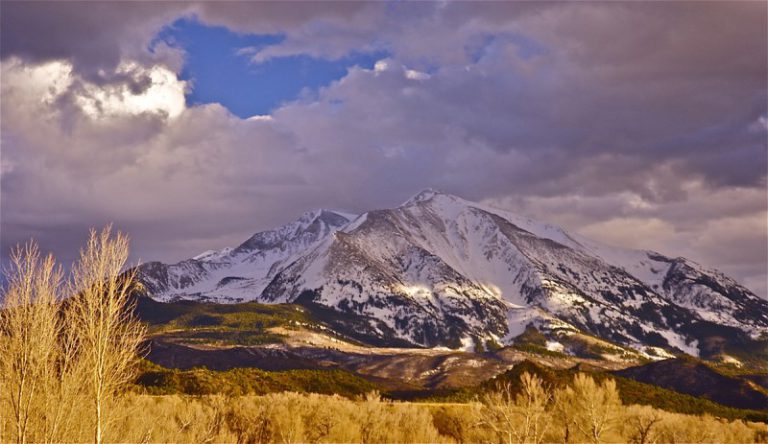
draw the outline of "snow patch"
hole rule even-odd
[[[546,349],[550,351],[557,352],[564,352],[565,349],[564,345],[559,342],[555,341],[547,341],[546,345]]]

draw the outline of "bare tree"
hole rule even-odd
[[[371,391],[364,396],[358,408],[359,419],[357,419],[360,430],[360,440],[361,444],[369,444],[381,441],[382,427],[383,420],[385,416],[385,412],[382,405],[380,393],[377,391]]]
[[[228,429],[234,434],[237,444],[265,444],[275,441],[275,425],[272,420],[269,407],[265,402],[248,403],[241,400],[238,402],[230,402],[224,418]]]
[[[96,444],[100,444],[103,440],[105,426],[109,424],[111,417],[110,407],[115,398],[126,386],[134,375],[140,345],[145,333],[144,326],[134,318],[131,292],[138,286],[135,271],[121,272],[128,258],[129,248],[128,238],[119,232],[113,237],[109,226],[99,232],[92,230],[86,246],[73,270],[73,295],[69,301],[68,318],[74,330],[78,353],[78,360],[85,370],[84,388],[91,407],[90,415],[93,422],[93,439]]]
[[[44,424],[40,439],[45,443],[54,443],[61,442],[64,434],[72,431],[73,426],[72,421],[77,409],[78,400],[81,393],[81,385],[83,366],[77,364],[77,345],[75,339],[75,331],[60,308],[58,317],[60,324],[59,328],[58,347],[55,351],[56,361],[53,370],[47,377],[47,389],[42,418]]]
[[[608,379],[601,384],[597,384],[593,378],[582,373],[578,373],[574,378],[571,391],[566,393],[570,396],[563,401],[570,405],[574,425],[585,437],[595,444],[599,444],[604,434],[616,425],[616,420],[621,409],[621,404],[616,387],[615,381]]]
[[[541,378],[526,372],[521,377],[522,391],[516,398],[516,403],[522,411],[523,427],[522,432],[520,436],[523,442],[541,443],[545,433],[550,423],[550,416],[547,410],[551,403],[552,399],[551,390],[543,384]]]
[[[625,426],[628,430],[627,438],[630,444],[650,444],[656,442],[656,426],[663,420],[663,416],[662,412],[646,406],[631,406],[626,417]]]
[[[305,426],[305,439],[310,444],[317,444],[328,437],[331,433],[335,423],[333,414],[329,409],[322,407],[316,396],[308,395],[306,398],[307,404],[304,408],[302,413]]]
[[[51,396],[50,385],[56,371],[58,342],[60,328],[57,303],[63,274],[51,255],[41,258],[37,245],[31,242],[14,250],[11,256],[11,266],[7,273],[8,285],[2,296],[3,310],[0,314],[0,376],[4,390],[2,402],[9,404],[15,441],[20,444],[28,442],[31,429],[42,427],[39,418],[43,415],[46,397]]]
[[[547,409],[552,399],[549,391],[545,388],[541,379],[526,372],[521,377],[521,392],[513,397],[513,388],[509,382],[502,384],[499,391],[486,394],[481,399],[483,406],[480,413],[481,423],[489,427],[506,443],[541,443],[549,423],[549,415]]]

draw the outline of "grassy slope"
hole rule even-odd
[[[295,328],[299,327],[310,328],[319,324],[306,308],[292,304],[261,304],[255,303],[219,304],[185,301],[162,303],[143,297],[138,297],[136,307],[136,314],[148,327],[150,336],[189,344],[224,345],[253,345],[282,342],[282,337],[269,331],[272,327]],[[250,394],[262,394],[285,391],[337,394],[350,397],[362,394],[378,388],[374,383],[343,370],[304,370],[268,371],[252,368],[240,368],[227,371],[214,371],[203,368],[184,370],[168,369],[145,360],[139,366],[139,375],[136,381],[136,390],[151,394],[183,394],[198,395],[218,393],[231,395]]]
[[[261,304],[255,303],[219,304],[184,301],[168,303],[161,303],[141,296],[137,303],[136,312],[139,318],[148,325],[150,335],[179,340],[188,343],[200,343],[220,345],[254,345],[281,342],[282,337],[267,330],[274,327],[295,328],[299,325],[310,326],[316,324],[310,313],[301,306],[289,304]]]
[[[143,360],[135,383],[137,391],[155,395],[180,394],[197,395],[218,394],[235,395],[254,394],[259,395],[276,392],[288,391],[305,393],[336,394],[348,397],[360,395],[377,389],[376,385],[351,373],[340,370],[303,370],[271,371],[249,368],[240,368],[227,371],[214,371],[202,368],[182,371],[164,368]]]

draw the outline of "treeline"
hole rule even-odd
[[[740,420],[730,421],[707,415],[696,416],[671,413],[648,406],[622,404],[614,379],[604,379],[601,383],[585,373],[577,373],[567,385],[556,387],[546,384],[538,376],[523,372],[518,382],[506,381],[496,385],[497,390],[488,392],[481,397],[479,403],[474,403],[470,413],[464,412],[447,423],[449,427],[440,429],[444,435],[448,429],[456,431],[451,436],[458,442],[538,443],[548,442],[577,443],[625,442],[641,444],[652,443],[696,443],[765,442],[768,438],[768,427],[761,423],[750,423]]]

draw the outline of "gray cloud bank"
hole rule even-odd
[[[768,119],[766,79],[766,2],[385,3],[105,2],[2,2],[0,53],[2,60],[0,215],[3,255],[12,245],[33,236],[66,261],[72,258],[90,227],[112,221],[132,235],[137,259],[179,260],[207,249],[236,244],[253,232],[286,222],[309,208],[328,207],[359,211],[396,205],[423,187],[435,187],[556,223],[602,241],[685,256],[728,272],[763,297],[768,293],[768,196],[766,192]],[[284,33],[284,42],[253,54],[253,63],[300,53],[333,60],[353,51],[385,50],[390,55],[371,70],[355,68],[337,82],[276,109],[271,116],[242,120],[216,104],[188,107],[182,102],[186,85],[175,77],[183,65],[184,52],[163,46],[149,53],[149,41],[166,24],[193,13],[202,21],[246,33]]]

